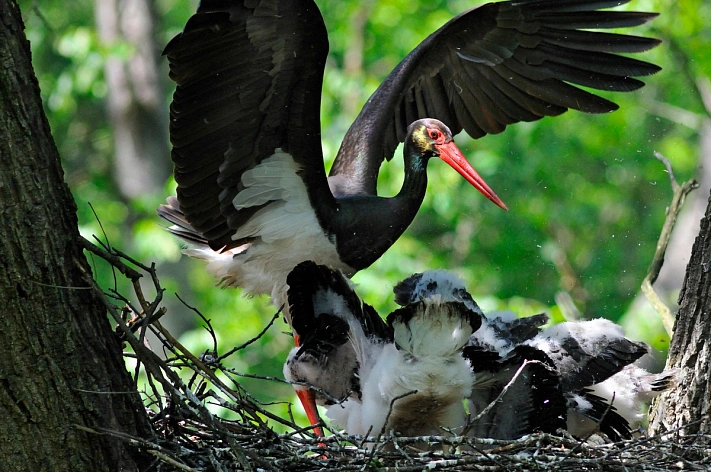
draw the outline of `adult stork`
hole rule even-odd
[[[597,11],[626,0],[525,0],[487,4],[460,14],[424,40],[394,69],[366,103],[345,136],[328,178],[324,169],[321,141],[320,108],[322,82],[328,47],[327,29],[313,0],[202,0],[196,13],[165,49],[177,88],[172,102],[170,132],[178,195],[157,211],[172,224],[171,231],[191,243],[185,253],[208,261],[208,269],[226,286],[240,286],[249,294],[270,294],[277,307],[286,304],[286,276],[297,263],[307,259],[339,269],[349,276],[373,263],[398,239],[412,221],[423,200],[427,184],[426,165],[431,158],[439,156],[499,207],[507,208],[455,147],[451,137],[463,130],[473,137],[502,132],[508,124],[558,115],[570,108],[592,113],[605,113],[618,108],[614,103],[574,86],[579,85],[609,91],[631,91],[644,85],[633,77],[649,75],[660,69],[654,65],[616,54],[642,52],[659,43],[654,39],[585,30],[636,26],[656,16],[650,13]],[[392,157],[398,142],[404,142],[405,177],[401,191],[392,198],[377,197],[376,186],[380,163]]]

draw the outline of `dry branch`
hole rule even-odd
[[[672,201],[666,211],[666,218],[658,241],[653,259],[647,274],[643,280],[641,288],[652,306],[660,316],[667,334],[672,338],[674,323],[674,317],[669,308],[661,299],[654,289],[653,285],[660,273],[673,228],[687,196],[690,192],[698,187],[698,182],[693,179],[679,185],[674,175],[670,162],[661,153],[655,152],[654,156],[663,163],[669,176],[673,193]]]
[[[382,433],[375,437],[347,436],[335,431],[324,439],[311,434],[312,427],[301,428],[288,419],[280,418],[264,410],[238,382],[242,375],[221,366],[226,356],[211,356],[209,362],[191,353],[160,324],[155,315],[165,313],[159,302],[163,292],[154,267],[141,264],[110,247],[99,248],[84,239],[85,248],[108,262],[133,282],[139,311],[130,309],[135,319],[130,327],[121,316],[122,308],[113,304],[111,300],[118,300],[132,307],[129,298],[116,293],[106,294],[86,275],[116,322],[122,338],[132,347],[139,366],[143,365],[153,393],[146,396],[147,412],[154,426],[155,435],[152,439],[133,438],[114,431],[91,429],[86,432],[112,435],[138,448],[146,449],[156,459],[155,470],[167,471],[300,470],[326,469],[340,471],[383,470],[416,471],[425,470],[555,470],[559,471],[598,470],[708,470],[711,466],[711,436],[698,435],[679,437],[674,431],[655,437],[642,436],[630,441],[610,443],[595,435],[586,442],[561,432],[561,436],[538,434],[511,441],[456,436],[444,430],[442,436],[400,437]],[[152,331],[172,357],[164,360],[146,347],[136,335],[135,324]],[[156,297],[148,301],[136,282],[143,273],[153,281]],[[207,407],[208,403],[218,405],[237,413],[239,420],[228,420],[215,415]],[[275,433],[264,418],[286,425],[290,432],[283,434]],[[217,376],[217,370],[226,375],[233,384],[229,386]],[[429,450],[421,450],[422,444],[434,446]],[[190,381],[184,381],[185,372],[190,372]]]

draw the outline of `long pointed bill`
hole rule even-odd
[[[318,414],[314,391],[305,387],[299,386],[295,386],[295,390],[297,395],[300,400],[309,420],[311,425],[316,425],[320,423],[320,418]],[[324,436],[323,429],[319,426],[313,428],[314,433],[322,437]]]
[[[314,391],[305,387],[295,385],[294,387],[297,395],[312,426],[316,425],[320,423],[320,419],[317,408]],[[313,429],[314,433],[322,437],[324,436],[323,429],[319,426],[314,428]],[[300,346],[300,336],[294,331],[294,343],[296,347]]]
[[[508,211],[508,208],[483,179],[474,169],[466,159],[453,141],[437,146],[440,152],[440,158],[454,169],[487,198],[502,209]]]

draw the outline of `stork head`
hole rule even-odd
[[[506,206],[467,160],[454,142],[451,131],[445,124],[438,120],[430,118],[414,121],[409,127],[405,141],[405,156],[418,156],[425,159],[438,157],[454,169],[487,198],[502,209],[509,210]]]

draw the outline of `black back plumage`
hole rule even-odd
[[[298,166],[321,227],[330,235],[345,235],[349,219],[344,219],[326,178],[321,147],[320,108],[322,82],[329,42],[322,16],[313,0],[262,0],[248,1],[203,0],[194,16],[164,50],[170,65],[170,75],[177,85],[171,108],[170,130],[179,208],[188,225],[215,250],[231,249],[249,241],[251,236],[231,238],[255,213],[277,199],[271,197],[261,205],[236,208],[232,201],[243,189],[242,176],[280,148],[291,156]],[[654,39],[586,30],[637,26],[653,18],[656,14],[599,10],[627,2],[600,0],[527,0],[485,4],[457,16],[418,45],[392,72],[370,98],[344,138],[331,172],[346,195],[376,195],[378,170],[383,160],[391,158],[398,143],[404,140],[410,123],[425,117],[440,119],[456,134],[463,129],[474,138],[503,131],[508,124],[558,115],[570,108],[593,113],[609,112],[617,105],[577,86],[610,91],[631,91],[643,85],[635,77],[656,73],[658,66],[619,55],[644,51],[659,43]],[[359,270],[380,256],[366,258],[360,254],[347,262]],[[351,210],[356,217],[363,210]]]
[[[567,409],[566,402],[554,364],[544,352],[530,346],[520,345],[501,358],[497,353],[474,346],[465,347],[463,353],[475,375],[475,381],[471,398],[474,409],[471,415],[476,416],[500,395],[506,385],[511,383],[508,390],[488,413],[472,424],[472,432],[475,436],[502,439],[515,439],[527,434],[538,432],[554,433],[559,429],[566,427]],[[514,374],[527,361],[518,378],[513,380]]]

